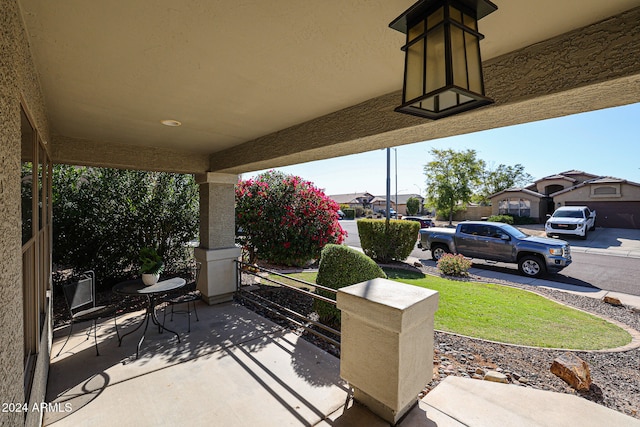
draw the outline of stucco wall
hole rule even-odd
[[[0,354],[0,399],[3,402],[22,402],[24,398],[23,393],[23,344],[22,311],[21,267],[20,198],[20,177],[19,173],[20,155],[20,139],[19,106],[15,99],[3,94],[0,97],[0,115],[2,122],[0,129],[0,219],[0,291],[0,304],[3,308],[0,312],[0,336],[3,348]],[[0,425],[17,425],[22,414],[5,414],[0,419]],[[1,86],[5,88],[6,78],[6,63],[3,57],[0,61],[0,70]]]
[[[22,100],[42,138],[47,140],[49,132],[38,81],[29,53],[27,38],[22,26],[17,3],[13,0],[0,0],[0,211],[0,307],[0,337],[2,344],[0,355],[0,402],[24,402],[23,381],[23,328],[21,236],[20,158],[21,148],[20,115],[20,101]],[[13,426],[24,424],[24,413],[3,413],[0,419],[0,425]],[[32,394],[44,394],[47,373],[41,369],[34,385]],[[48,352],[43,353],[48,358]]]
[[[211,173],[196,175],[196,180],[199,185],[200,205],[200,247],[208,249],[218,249],[235,247],[235,197],[234,186],[238,181],[238,176],[233,174],[224,174]]]
[[[457,212],[454,214],[453,221],[478,220],[488,217],[492,215],[492,206],[469,206],[466,210]]]
[[[578,201],[582,202],[592,200],[597,202],[612,201],[618,202],[623,201],[640,201],[640,186],[627,184],[622,184],[620,187],[620,193],[611,197],[600,195],[592,196],[592,190],[590,185],[586,185],[580,188],[555,196],[554,199],[556,206],[560,203],[564,206],[568,202],[574,202]],[[597,186],[616,186],[611,184],[609,185],[601,184]]]
[[[515,192],[510,192],[491,199],[492,206],[491,207],[491,215],[499,215],[499,202],[507,198],[512,199],[519,199],[521,198],[530,201],[530,213],[529,217],[540,221],[544,221],[544,218],[547,212],[545,208],[546,204],[544,200],[529,195],[525,193]]]
[[[175,150],[125,145],[121,144],[100,142],[65,137],[55,135],[52,144],[52,162],[57,163],[62,163],[89,166],[108,167],[124,169],[145,170],[179,173],[203,173],[207,171],[209,166],[209,156],[205,154],[191,153]]]
[[[551,179],[549,180],[545,180],[540,182],[536,184],[536,191],[542,194],[546,194],[545,189],[550,186],[555,185],[561,186],[565,189],[577,184],[578,183],[565,179]]]
[[[640,62],[636,60],[640,54],[640,8],[636,8],[588,27],[575,30],[483,63],[487,96],[496,100],[494,105],[441,120],[431,121],[394,112],[401,99],[401,91],[384,95],[334,113],[256,139],[211,155],[211,171],[239,173],[305,162],[468,133],[638,102],[640,90]]]
[[[12,1],[0,0],[0,65],[0,117],[2,121],[0,128],[0,219],[0,286],[0,304],[3,308],[0,312],[0,334],[3,344],[3,349],[0,353],[0,401],[5,402],[22,402],[24,398],[23,393],[23,345],[21,273],[20,162],[20,125],[19,104],[15,87],[14,52],[11,40],[15,29],[15,5]],[[0,419],[1,425],[17,425],[21,423],[22,414],[4,413]]]

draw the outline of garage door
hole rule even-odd
[[[624,202],[591,202],[567,202],[566,205],[573,206],[588,206],[591,210],[596,210],[597,216],[596,225],[601,227],[614,228],[640,229],[640,201]]]

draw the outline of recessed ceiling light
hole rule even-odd
[[[181,126],[182,123],[176,120],[170,119],[165,119],[167,120],[162,120],[160,121],[163,125],[173,127]]]

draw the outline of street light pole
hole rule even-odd
[[[390,217],[390,162],[390,148],[387,148],[387,170],[386,191],[386,220],[389,221]]]
[[[398,217],[398,189],[397,168],[397,148],[394,148],[395,160],[395,202],[396,220]]]

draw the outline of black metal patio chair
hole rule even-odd
[[[188,332],[190,332],[191,309],[192,307],[197,321],[199,321],[196,306],[196,302],[202,298],[201,292],[196,289],[201,268],[201,263],[197,262],[195,266],[195,281],[186,285],[186,286],[178,291],[178,293],[170,294],[167,297],[164,301],[166,304],[163,311],[163,326],[166,321],[167,311],[170,306],[171,310],[171,314],[170,321],[173,321],[173,314],[187,314],[188,322]],[[182,304],[185,305],[184,309],[175,310],[175,306]]]
[[[113,315],[116,332],[119,339],[119,333],[116,321],[116,315],[117,306],[112,304],[96,306],[95,293],[95,273],[92,271],[87,271],[80,274],[79,279],[63,285],[63,292],[71,318],[71,322],[69,326],[69,331],[65,342],[56,355],[58,357],[66,345],[71,335],[74,324],[92,320],[92,325],[87,332],[87,341],[93,328],[96,353],[99,357],[99,352],[97,340],[97,321]]]

